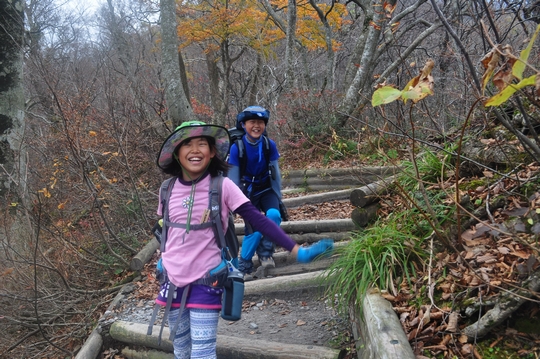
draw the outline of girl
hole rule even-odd
[[[173,342],[175,359],[195,358],[200,359],[215,359],[218,321],[223,288],[195,283],[219,266],[222,261],[221,251],[217,244],[212,228],[190,229],[190,227],[203,223],[208,209],[210,180],[221,173],[227,174],[228,165],[224,162],[229,150],[229,133],[224,127],[206,124],[198,121],[190,121],[182,124],[165,140],[160,151],[157,164],[167,174],[177,177],[173,186],[168,206],[169,222],[186,223],[181,227],[168,227],[166,246],[162,256],[162,264],[168,275],[168,280],[177,287],[169,317],[169,328],[177,328]],[[222,189],[222,222],[225,232],[227,225],[228,212],[233,211],[241,215],[245,221],[256,224],[256,230],[269,237],[278,245],[291,252],[299,262],[308,263],[320,254],[329,253],[333,248],[333,240],[323,240],[309,247],[300,247],[271,220],[260,213],[236,185],[229,178],[223,178]],[[162,305],[169,283],[165,283],[156,301]],[[159,217],[163,215],[160,197],[160,204],[157,211]],[[185,306],[185,310],[178,309]]]

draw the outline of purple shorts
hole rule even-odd
[[[221,309],[221,300],[223,291],[223,287],[216,288],[200,284],[194,284],[190,286],[186,302],[186,308],[215,309]],[[166,306],[169,286],[169,282],[162,284],[157,298],[156,299],[156,303],[163,306]],[[175,293],[173,293],[173,299],[171,308],[180,308],[182,295],[185,287],[181,288],[176,288]]]

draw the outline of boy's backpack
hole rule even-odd
[[[223,259],[237,267],[239,248],[239,242],[235,232],[234,219],[233,214],[229,211],[227,231],[224,234],[221,218],[221,198],[223,175],[220,174],[216,177],[211,177],[211,181],[209,193],[209,220],[204,223],[191,225],[190,229],[194,230],[212,227],[218,245],[222,252]],[[174,227],[185,228],[185,224],[170,222],[168,214],[168,205],[173,186],[178,177],[173,177],[164,181],[160,187],[160,196],[162,203],[162,209],[163,217],[162,224],[156,223],[153,228],[152,231],[160,244],[160,252],[164,252],[167,239],[168,227]],[[216,274],[199,279],[195,284],[203,284],[211,286],[217,286],[227,280],[230,269],[228,265],[224,265],[213,270]],[[176,288],[173,284],[169,282],[167,298],[164,315],[158,339],[158,345],[161,341],[161,337],[165,321],[170,310],[174,293]],[[160,305],[156,303],[148,328],[147,335],[151,335]],[[165,267],[161,266],[158,270],[157,278],[160,282],[160,286],[168,281],[167,273]],[[183,311],[189,288],[186,287],[183,292],[180,309],[180,314]],[[170,339],[172,340],[178,324],[179,319],[170,332]]]

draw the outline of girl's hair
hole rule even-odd
[[[222,159],[217,155],[215,140],[213,137],[201,136],[201,138],[205,138],[208,142],[211,150],[213,150],[216,154],[211,160],[208,167],[208,171],[212,177],[216,177],[221,172],[225,176],[227,175],[230,165]],[[175,159],[167,166],[162,169],[164,173],[174,176],[182,176],[182,169],[178,161]],[[173,151],[175,157],[181,145],[194,138],[194,137],[186,139],[179,144]]]

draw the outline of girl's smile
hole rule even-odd
[[[196,137],[184,141],[180,146],[178,150],[177,157],[183,171],[183,179],[186,181],[190,181],[197,180],[206,170],[211,160],[215,155],[215,150],[211,149],[211,148],[206,137]]]

